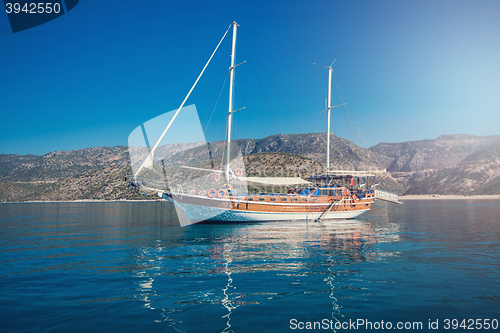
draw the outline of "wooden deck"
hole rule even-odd
[[[345,188],[337,193],[330,190],[324,195],[314,196],[314,192],[310,195],[284,194],[285,195],[270,194],[249,195],[243,198],[232,197],[228,196],[220,198],[210,198],[206,196],[173,194],[175,200],[181,203],[185,203],[211,207],[221,208],[239,211],[268,212],[273,213],[285,212],[289,213],[293,212],[298,213],[310,213],[314,212],[321,213],[333,202],[336,202],[329,211],[348,211],[365,210],[370,209],[374,201],[374,193],[371,189],[363,191],[364,195],[363,199],[359,199]],[[332,196],[330,193],[341,194]]]

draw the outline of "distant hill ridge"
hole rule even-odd
[[[478,136],[462,134],[455,135],[444,135],[432,140],[423,140],[398,143],[381,143],[369,149],[393,159],[387,169],[397,181],[408,189],[407,194],[499,194],[499,190],[483,191],[479,189],[492,180],[483,176],[480,181],[469,182],[470,175],[462,169],[467,165],[474,165],[486,161],[493,161],[500,156],[500,135],[484,136]],[[458,172],[456,177],[446,177],[437,185],[430,186],[438,172],[449,169],[453,169],[458,167],[465,172]],[[468,182],[471,186],[461,187],[456,184],[462,182]],[[497,170],[496,166],[492,163],[491,170]]]
[[[360,147],[349,141],[331,134],[330,168],[347,169],[386,169],[390,173],[381,178],[382,185],[396,192],[412,194],[500,194],[500,135],[491,136],[455,135],[444,135],[432,140],[423,140],[398,143],[381,143],[368,149]],[[100,199],[119,199],[142,198],[141,194],[126,187],[123,176],[131,173],[128,148],[124,146],[100,147],[69,151],[58,151],[39,156],[34,155],[0,154],[0,201]],[[246,172],[257,175],[259,170],[264,169],[270,172],[278,164],[284,168],[307,164],[323,165],[326,158],[326,138],[324,133],[279,134],[260,139],[243,139],[233,141],[233,147],[239,147],[247,164],[253,166]],[[197,144],[177,144],[161,147],[164,155],[170,155],[190,149],[196,149]],[[214,154],[223,154],[225,142],[211,142],[210,147]],[[288,155],[278,156],[279,152]]]

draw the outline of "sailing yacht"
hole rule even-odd
[[[229,70],[230,81],[229,94],[229,108],[227,116],[227,133],[225,170],[218,170],[184,166],[184,168],[209,173],[210,182],[200,180],[198,185],[191,185],[190,189],[185,186],[169,186],[169,190],[159,188],[158,195],[174,204],[180,216],[185,214],[181,226],[205,221],[227,222],[272,221],[301,220],[352,219],[370,210],[378,193],[383,193],[373,187],[367,185],[370,178],[375,176],[376,172],[330,170],[330,112],[335,106],[331,106],[331,84],[333,68],[329,65],[328,98],[327,110],[328,116],[326,174],[313,176],[308,180],[296,177],[246,177],[243,164],[231,161],[231,130],[233,113],[239,110],[233,110],[233,97],[236,56],[235,51],[238,24],[234,21],[226,32],[195,83],[159,138],[133,176],[127,177],[132,185],[146,187],[148,183],[139,173],[153,166],[155,150],[181,110],[184,104],[229,30],[233,28],[231,62]],[[247,187],[262,188],[288,187],[287,193],[247,193]],[[397,196],[385,194],[385,200],[399,202]]]

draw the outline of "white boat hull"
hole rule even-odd
[[[175,204],[176,208],[181,209],[189,218],[192,224],[204,221],[211,222],[251,222],[274,221],[305,220],[315,220],[322,214],[317,212],[270,212],[250,211],[234,210],[208,206],[184,203],[173,200],[163,193],[162,197]],[[362,209],[364,210],[344,211],[332,211],[325,214],[321,220],[342,219],[353,219],[370,209]]]

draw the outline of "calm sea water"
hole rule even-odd
[[[445,329],[446,319],[469,320],[481,319],[500,320],[500,200],[480,201],[406,201],[404,206],[376,207],[356,220],[342,221],[204,225],[179,228],[173,207],[166,203],[78,203],[0,204],[0,332],[296,332],[309,324],[330,322],[334,329],[315,326],[319,331],[335,331],[335,324],[365,320],[376,326],[357,326],[358,330],[373,331],[382,320],[392,325],[422,322],[422,329],[415,328],[409,331],[464,331],[463,327]],[[438,323],[437,330],[428,330],[429,321]]]

